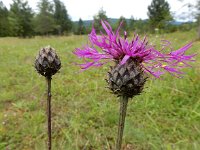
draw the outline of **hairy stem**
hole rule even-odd
[[[121,148],[123,135],[125,120],[127,107],[128,101],[128,97],[124,96],[121,96],[120,101],[120,110],[119,114],[120,112],[119,117],[118,132],[117,138],[116,149],[116,150],[120,150]]]
[[[47,82],[47,86],[48,84],[47,89],[47,114],[48,122],[47,120],[48,130],[48,143],[47,141],[48,150],[51,150],[51,76],[47,77],[46,76]]]

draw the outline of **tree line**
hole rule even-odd
[[[53,4],[47,0],[40,0],[38,4],[37,3],[38,13],[35,13],[29,5],[27,1],[19,0],[13,0],[9,10],[5,7],[2,1],[0,1],[0,36],[11,36],[26,37],[30,37],[36,35],[62,35],[71,32],[72,26],[72,22],[64,5],[60,0],[53,0]]]
[[[102,29],[101,24],[101,20],[107,20],[112,26],[115,30],[123,20],[122,29],[128,31],[135,31],[141,33],[150,32],[154,33],[155,32],[163,33],[161,32],[173,32],[179,30],[189,30],[194,26],[190,24],[184,24],[180,26],[175,25],[171,23],[173,17],[170,12],[170,6],[166,0],[152,0],[152,3],[148,7],[148,15],[149,19],[146,20],[136,19],[132,16],[129,20],[122,16],[118,19],[113,21],[113,19],[108,18],[105,11],[102,9],[93,17],[93,21],[86,25],[84,21],[80,18],[78,22],[72,22],[72,21],[63,2],[59,0],[54,0],[50,2],[49,0],[40,0],[37,5],[38,12],[34,12],[32,8],[29,5],[27,1],[21,0],[13,0],[9,10],[8,10],[1,0],[0,3],[0,37],[10,36],[23,37],[31,37],[37,35],[45,36],[52,35],[65,35],[73,33],[79,35],[84,34],[88,34],[91,30],[92,24],[99,33]]]

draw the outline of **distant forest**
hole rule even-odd
[[[32,8],[29,5],[27,1],[19,0],[13,0],[12,4],[10,5],[10,9],[6,8],[2,1],[0,0],[0,37],[12,36],[13,37],[21,37],[23,38],[36,36],[63,35],[69,35],[73,34],[80,35],[91,33],[90,32],[93,25],[98,33],[102,30],[101,25],[101,20],[105,20],[109,22],[112,26],[114,30],[119,26],[120,22],[123,22],[122,27],[122,33],[124,29],[128,32],[147,33],[147,32],[154,33],[166,33],[178,31],[178,30],[185,31],[191,30],[192,28],[197,27],[197,22],[190,22],[184,23],[175,21],[172,16],[170,12],[170,8],[168,2],[164,0],[152,0],[151,4],[148,8],[148,20],[135,19],[133,15],[131,18],[126,18],[122,16],[119,18],[115,18],[115,19],[107,17],[106,13],[103,8],[99,10],[92,20],[83,21],[81,18],[77,21],[73,22],[70,17],[64,4],[64,3],[59,0],[54,0],[50,2],[49,0],[40,0],[37,5],[38,13],[34,12]]]

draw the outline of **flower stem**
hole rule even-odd
[[[47,120],[48,130],[48,143],[47,141],[48,150],[51,150],[51,76],[47,76],[49,77],[46,77],[47,81],[47,86],[48,84],[47,89],[47,114],[48,122]]]
[[[120,150],[121,149],[122,141],[124,127],[126,114],[127,107],[128,101],[128,97],[124,96],[121,96],[120,101],[120,110],[119,114],[120,112],[119,116],[120,114],[119,119],[118,130],[117,141],[116,146],[116,150]]]

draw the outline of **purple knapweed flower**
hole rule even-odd
[[[105,31],[105,34],[101,32],[101,34],[97,36],[94,27],[89,35],[90,46],[86,46],[82,49],[76,47],[74,54],[81,58],[85,59],[85,63],[80,65],[83,70],[87,69],[93,66],[100,66],[112,60],[116,62],[114,66],[111,67],[106,80],[108,84],[108,88],[115,94],[120,97],[120,113],[116,146],[117,150],[121,149],[123,133],[126,114],[128,99],[133,97],[142,93],[146,80],[147,79],[145,73],[150,74],[158,78],[165,72],[168,72],[176,76],[180,76],[182,68],[190,66],[187,62],[193,61],[194,54],[192,55],[185,55],[185,52],[192,46],[192,42],[175,51],[168,52],[164,53],[164,49],[168,48],[172,49],[169,41],[163,40],[162,48],[159,52],[153,45],[149,44],[145,36],[144,39],[140,39],[136,34],[130,43],[127,38],[127,34],[128,33],[124,32],[124,38],[120,37],[119,32],[122,22],[119,26],[115,33],[113,32],[111,27],[107,21],[101,21],[102,25]],[[97,48],[98,46],[101,50],[101,53]]]
[[[183,73],[180,69],[190,66],[187,62],[194,61],[193,56],[194,58],[195,54],[189,55],[185,55],[185,53],[192,45],[192,43],[187,44],[179,49],[168,53],[164,53],[164,50],[170,46],[170,42],[163,39],[164,45],[163,43],[163,47],[159,52],[154,46],[149,44],[145,36],[143,40],[136,34],[130,42],[129,42],[127,38],[127,34],[128,33],[124,32],[124,38],[120,37],[119,32],[122,22],[119,26],[115,33],[113,32],[111,27],[108,22],[102,21],[101,23],[104,29],[106,34],[102,33],[99,35],[96,34],[94,27],[89,35],[89,40],[91,45],[89,47],[88,45],[83,48],[76,48],[74,54],[81,58],[85,59],[85,63],[80,65],[83,70],[87,69],[93,66],[100,66],[106,63],[111,60],[117,61],[121,65],[125,64],[130,58],[135,61],[139,63],[143,69],[145,73],[149,73],[158,78],[161,75],[167,71],[173,75],[178,76]],[[101,52],[95,47],[99,47],[102,51]],[[102,61],[106,59],[108,61]]]

